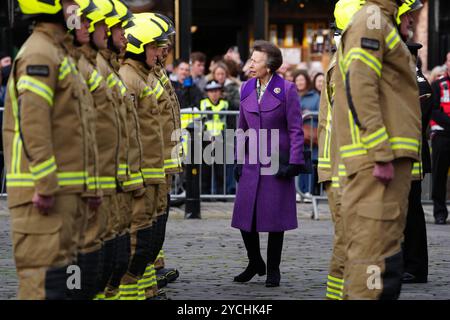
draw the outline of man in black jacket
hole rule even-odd
[[[417,52],[423,45],[416,43],[407,43],[408,47],[413,55],[418,59],[416,70],[421,102],[422,124],[422,138],[421,163],[415,163],[413,170],[413,179],[410,190],[406,226],[404,232],[403,254],[404,260],[404,266],[403,283],[426,283],[428,274],[428,261],[427,238],[425,216],[421,202],[422,182],[425,173],[431,173],[431,160],[429,147],[427,141],[426,132],[431,118],[432,104],[431,94],[432,96],[431,86],[425,78],[421,70],[422,64]]]
[[[177,60],[174,65],[174,74],[171,78],[173,86],[179,100],[181,109],[187,108],[198,107],[203,97],[201,90],[194,84],[192,79],[190,76],[190,66],[188,61],[182,60]]]
[[[448,216],[448,212],[446,204],[447,192],[447,182],[448,172],[450,165],[450,52],[448,52],[446,61],[447,71],[446,75],[432,84],[433,98],[433,106],[431,127],[432,131],[432,163],[433,167],[432,171],[433,180],[432,197],[434,204],[434,215],[436,224],[445,224]]]

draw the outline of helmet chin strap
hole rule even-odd
[[[120,54],[120,50],[118,49],[117,48],[114,44],[114,43],[112,35],[108,37],[107,44],[108,49],[112,51],[117,54]]]

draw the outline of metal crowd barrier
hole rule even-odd
[[[233,174],[234,168],[233,164],[213,165],[205,165],[203,160],[200,169],[200,187],[202,200],[212,199],[219,200],[233,200],[235,197],[236,185]],[[296,177],[295,185],[299,200],[302,202],[311,202],[313,207],[312,218],[318,221],[319,217],[319,203],[327,201],[327,197],[322,186],[315,186],[317,164],[313,159],[314,170],[312,177],[309,181],[308,189],[312,191],[314,187],[319,190],[311,195],[302,192],[299,187],[300,177]],[[238,123],[239,111],[224,111],[218,112],[206,111],[188,110],[182,109],[180,114],[184,115],[199,116],[200,119],[194,120],[197,125],[203,127],[206,120],[212,119],[214,115],[220,116],[225,123],[225,129],[237,129]],[[184,174],[175,175],[172,187],[171,198],[181,202],[185,199]],[[428,204],[432,203],[431,198],[431,175],[428,173],[422,183],[422,203]],[[7,198],[6,185],[6,174],[4,166],[1,173],[0,198]],[[306,112],[303,116],[303,124],[312,124],[318,119],[318,112]],[[223,155],[225,160],[227,151],[225,137]],[[309,136],[314,137],[314,125],[310,125],[311,131]],[[312,151],[315,147],[312,138],[309,146]],[[4,108],[0,108],[0,112],[3,113]],[[3,150],[0,150],[1,156],[3,156]],[[211,141],[205,141],[206,145]]]

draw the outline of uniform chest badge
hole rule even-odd
[[[281,89],[278,87],[274,89],[274,91],[276,94],[280,94],[281,93]]]

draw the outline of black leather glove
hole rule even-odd
[[[278,171],[276,175],[276,177],[281,178],[292,178],[298,176],[301,172],[303,167],[302,165],[294,164],[283,165],[281,163]]]
[[[243,166],[242,164],[236,164],[234,167],[234,180],[235,178],[236,182],[239,182],[240,178],[242,174],[242,170]]]

